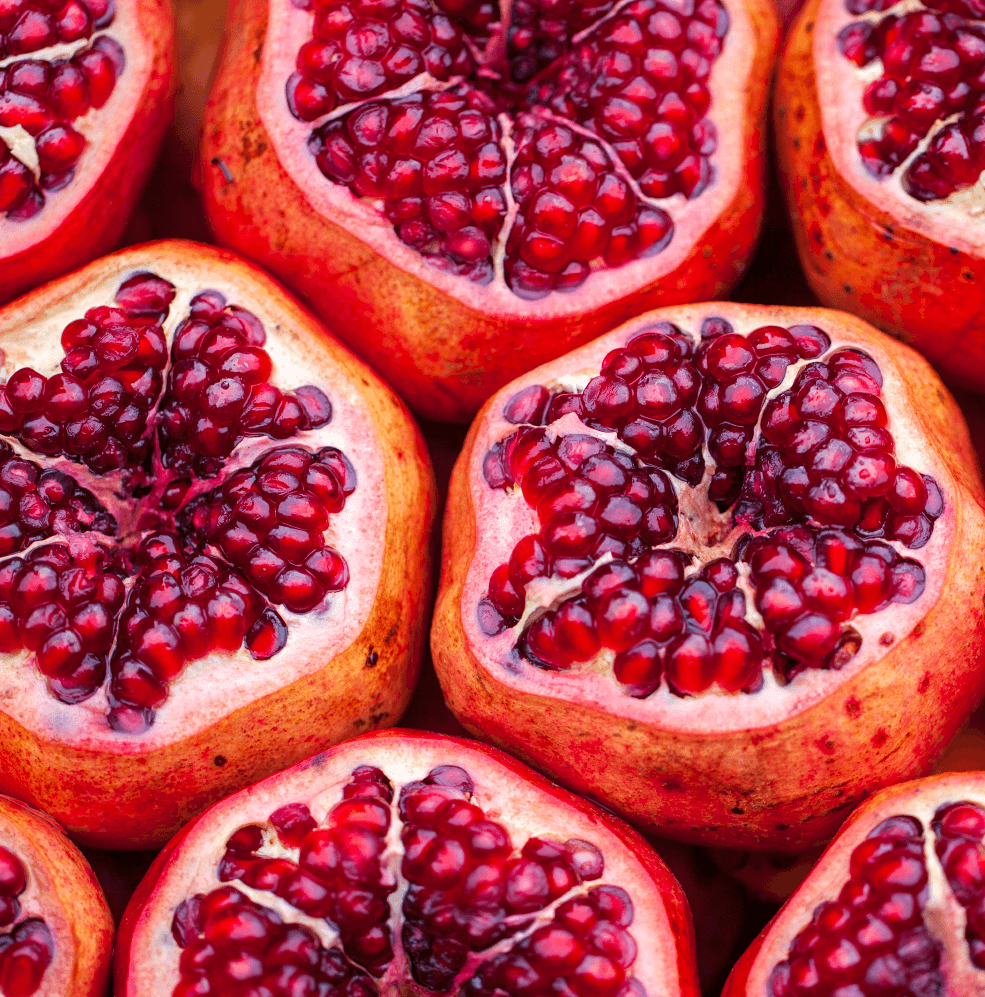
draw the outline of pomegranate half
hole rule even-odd
[[[658,834],[728,847],[797,851],[828,839],[849,810],[875,788],[926,770],[982,694],[984,567],[975,553],[985,541],[982,489],[960,413],[924,359],[854,317],[826,310],[710,303],[654,311],[515,381],[491,398],[473,425],[452,477],[446,518],[443,571],[431,641],[436,668],[449,705],[465,726]]]
[[[985,389],[985,122],[985,4],[980,0],[930,0],[904,4],[881,0],[812,0],[801,12],[786,45],[778,77],[775,121],[781,171],[803,270],[821,303],[853,312],[916,347],[951,381],[980,390]]]
[[[214,800],[314,751],[365,730],[396,722],[409,700],[419,668],[430,589],[429,539],[435,503],[433,476],[419,432],[398,398],[269,278],[230,253],[190,243],[162,242],[122,251],[41,289],[0,311],[0,342],[7,376],[0,398],[0,788],[54,814],[79,841],[103,847],[153,848]]]
[[[793,997],[804,995],[933,995],[956,997],[980,993],[985,959],[985,922],[978,919],[985,906],[985,772],[933,776],[889,788],[875,795],[854,813],[819,860],[813,871],[735,966],[722,996]]]
[[[386,377],[421,415],[442,420],[466,420],[494,389],[528,369],[610,328],[645,307],[725,295],[738,280],[749,259],[763,210],[763,116],[778,32],[776,10],[767,0],[600,0],[586,4],[524,0],[498,5],[488,0],[237,0],[230,12],[222,64],[206,111],[202,160],[206,210],[218,240],[267,266],[304,297],[329,326]]]
[[[484,995],[567,994],[582,997],[697,997],[693,934],[685,896],[663,862],[636,832],[597,808],[549,783],[513,758],[474,742],[414,731],[386,731],[360,737],[313,757],[217,804],[185,828],[162,852],[133,897],[121,925],[114,966],[116,997],[201,994],[348,995],[419,993]]]
[[[0,993],[7,997],[104,997],[109,977],[114,927],[107,904],[95,876],[78,849],[67,838],[63,830],[48,817],[9,798],[0,796]]]
[[[0,304],[116,247],[153,165],[171,117],[176,82],[174,16],[170,0],[5,0],[0,6]]]

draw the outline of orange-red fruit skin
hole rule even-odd
[[[151,69],[139,98],[138,107],[111,158],[83,199],[65,222],[40,241],[14,256],[5,256],[0,246],[0,305],[10,301],[19,295],[108,253],[119,245],[132,213],[155,164],[174,111],[174,97],[178,82],[174,8],[171,0],[137,0],[137,19],[143,27],[144,37],[140,42],[150,50]]]
[[[97,879],[82,855],[58,824],[49,817],[15,800],[0,795],[0,842],[14,850],[28,869],[28,879],[39,887],[44,905],[43,917],[54,937],[55,957],[42,980],[38,995],[55,994],[59,997],[105,997],[109,980],[114,932],[113,920]],[[59,982],[58,989],[52,989],[52,982]]]
[[[976,462],[960,411],[929,365],[911,349],[887,341],[878,331],[852,316],[815,308],[779,308],[761,312],[763,324],[816,324],[864,346],[874,341],[889,349],[913,407],[922,411],[928,435],[953,479],[957,518],[942,596],[912,633],[817,703],[776,725],[718,733],[670,731],[653,724],[631,722],[600,705],[516,691],[475,657],[463,625],[463,587],[476,547],[476,523],[467,474],[480,421],[493,404],[502,404],[509,392],[492,398],[474,422],[452,476],[444,523],[442,571],[431,637],[432,656],[448,705],[468,731],[511,752],[570,787],[594,798],[649,832],[699,843],[742,849],[798,851],[826,842],[853,808],[874,790],[926,772],[985,691],[985,562],[976,554],[985,548],[985,500]],[[729,318],[752,306],[715,304],[707,307]],[[676,321],[676,309],[651,312],[646,319]],[[554,365],[543,372],[545,382],[558,375]],[[613,697],[623,696],[613,682]]]
[[[0,789],[56,815],[78,842],[102,848],[146,849],[161,846],[190,818],[224,796],[314,752],[367,730],[396,724],[409,703],[420,669],[431,597],[431,535],[436,506],[436,485],[423,438],[403,404],[381,380],[343,346],[307,311],[258,268],[225,250],[174,240],[123,250],[46,286],[0,311],[0,343],[4,325],[21,323],[74,296],[101,274],[154,269],[155,260],[179,258],[193,269],[199,259],[211,274],[225,272],[255,282],[256,293],[275,303],[285,317],[284,328],[302,336],[342,368],[361,396],[381,440],[388,502],[382,571],[373,607],[361,633],[341,653],[274,692],[162,746],[147,748],[137,739],[119,739],[119,752],[90,752],[59,739],[57,730],[40,735],[28,730],[0,708]],[[289,643],[283,654],[305,652]]]
[[[352,754],[355,766],[361,763],[360,748],[390,747],[399,750],[401,742],[426,742],[448,749],[447,763],[460,765],[469,770],[470,760],[488,760],[515,773],[519,785],[550,796],[561,810],[573,810],[621,840],[644,867],[648,880],[647,885],[660,894],[663,900],[676,951],[680,997],[699,997],[692,917],[683,890],[662,860],[636,831],[586,800],[573,796],[515,759],[498,750],[474,741],[428,732],[396,729],[368,733],[309,758],[242,793],[262,792],[276,785],[280,778],[311,769],[317,772],[339,754]],[[127,975],[132,957],[134,934],[144,928],[144,910],[186,840],[192,836],[209,815],[205,813],[185,826],[159,854],[132,897],[120,924],[116,940],[113,965],[114,997],[134,997]],[[396,997],[400,994],[426,991],[411,984],[396,987],[392,985],[380,987],[381,997]]]
[[[759,232],[765,204],[763,177],[767,86],[779,39],[778,18],[773,0],[747,0],[758,44],[750,85],[734,97],[745,104],[742,175],[734,201],[714,222],[677,269],[632,294],[577,318],[511,320],[468,307],[394,266],[351,233],[310,209],[304,193],[281,167],[257,112],[255,94],[267,22],[266,0],[231,0],[221,61],[205,113],[201,159],[201,180],[207,218],[218,241],[261,263],[302,296],[331,329],[397,389],[418,415],[442,421],[466,422],[492,392],[530,368],[558,356],[647,308],[726,296],[744,274]]]
[[[868,201],[845,175],[839,172],[828,151],[815,84],[814,22],[821,0],[811,0],[803,7],[786,41],[778,71],[774,108],[776,138],[781,178],[801,263],[811,288],[824,305],[852,312],[899,338],[925,355],[950,382],[979,390],[985,389],[985,253],[968,251],[928,237]],[[853,71],[855,66],[845,59],[845,72]]]

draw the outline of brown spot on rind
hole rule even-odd
[[[853,695],[848,698],[845,703],[845,711],[848,716],[854,718],[858,717],[860,715],[862,708],[861,704],[858,698]]]
[[[879,639],[879,644],[884,647],[890,647],[895,641],[895,636],[890,632],[884,632]]]
[[[376,666],[379,657],[377,652],[371,646],[365,660],[364,668],[371,669]]]
[[[825,736],[815,741],[815,745],[820,751],[826,755],[833,755],[835,751],[835,745],[833,740],[829,736]]]
[[[888,735],[884,729],[880,728],[873,736],[871,740],[872,746],[877,749],[878,749],[884,746],[888,740]]]
[[[919,693],[925,694],[930,687],[931,679],[930,671],[924,673],[917,687]]]
[[[214,765],[219,768],[224,767],[227,761],[225,757],[221,755],[217,755],[214,759]]]

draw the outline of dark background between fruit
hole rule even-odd
[[[128,229],[126,243],[174,237],[211,241],[194,185],[197,129],[224,23],[225,0],[176,0],[181,80],[174,123],[148,189]],[[724,867],[739,869],[738,876],[760,883],[760,889],[789,890],[809,867],[809,862],[797,862],[794,856],[771,856],[752,865],[739,855],[713,857],[703,850],[673,842],[653,841],[687,892],[694,916],[701,983],[705,995],[717,994],[734,961],[779,907],[774,900],[763,899],[720,870]],[[761,242],[749,271],[732,296],[734,300],[752,303],[795,305],[818,304],[799,266],[774,170]],[[119,919],[129,898],[154,856],[154,852],[118,853],[90,849],[85,852],[103,886],[115,918]],[[429,657],[403,726],[468,736],[444,704]],[[426,422],[422,426],[435,467],[441,496],[446,492],[450,472],[464,439],[466,427]],[[957,737],[939,764],[940,769],[985,769],[985,707]],[[980,460],[985,459],[985,396],[955,392],[968,421]],[[788,20],[799,0],[777,0],[782,12]]]

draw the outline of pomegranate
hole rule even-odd
[[[50,818],[6,797],[0,797],[0,993],[7,997],[104,997],[108,980],[114,928],[107,904],[94,875],[80,852]]]
[[[89,261],[113,248],[119,241],[155,159],[172,114],[175,68],[173,12],[166,0],[4,0],[0,5],[0,303]]]
[[[985,225],[985,5],[979,0],[929,0],[903,6],[883,0],[820,0],[806,4],[788,40],[777,82],[776,128],[781,170],[803,269],[822,303],[856,313],[919,349],[949,380],[979,389],[985,388]]]
[[[355,738],[220,802],[186,827],[163,851],[134,895],[121,924],[114,966],[116,997],[170,994],[364,995],[410,993],[618,995],[697,995],[691,920],[684,894],[664,864],[637,833],[595,807],[549,783],[510,757],[476,743],[429,733],[389,730]]]
[[[983,542],[982,490],[960,412],[923,359],[851,316],[824,310],[709,303],[651,312],[501,389],[478,416],[453,474],[445,523],[445,558],[431,642],[436,668],[449,705],[464,725],[659,834],[728,847],[798,851],[826,840],[853,806],[875,788],[926,770],[981,696],[985,576],[975,552]]]
[[[762,118],[778,31],[776,9],[766,0],[604,0],[583,4],[526,0],[510,3],[402,0],[245,0],[231,7],[226,47],[205,116],[203,156],[206,210],[218,240],[261,262],[306,298],[329,325],[428,418],[459,421],[471,416],[494,388],[649,306],[725,295],[746,267],[762,215]]]
[[[433,476],[419,433],[396,396],[268,278],[233,255],[192,243],[155,243],[113,255],[0,310],[0,341],[8,377],[0,393],[0,616],[0,787],[53,813],[81,842],[102,847],[159,847],[186,819],[223,795],[315,750],[372,727],[394,724],[409,701],[421,657],[429,592],[428,540],[434,505]]]
[[[735,966],[722,997],[749,994],[788,997],[799,995],[886,994],[959,996],[981,992],[980,974],[985,965],[985,925],[977,919],[983,904],[985,809],[982,772],[932,776],[881,791],[854,813],[820,859],[815,869]]]

